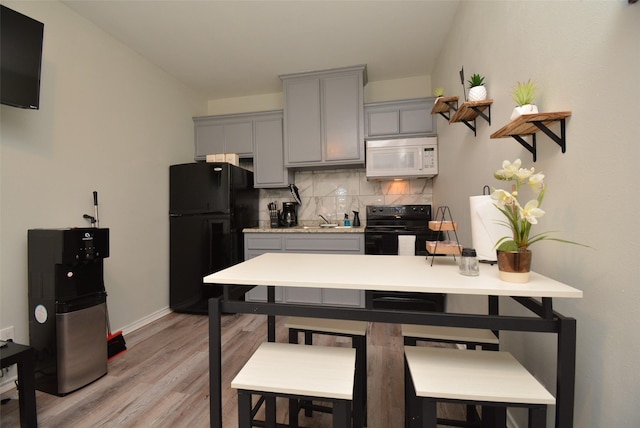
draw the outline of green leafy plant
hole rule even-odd
[[[498,250],[505,251],[526,251],[530,245],[543,240],[551,240],[588,247],[572,241],[551,237],[548,232],[530,235],[532,226],[538,223],[538,219],[546,213],[540,208],[546,189],[544,182],[544,174],[535,172],[534,168],[521,168],[521,160],[517,159],[512,163],[506,160],[502,163],[502,168],[494,172],[494,176],[497,180],[512,182],[512,188],[510,192],[502,189],[493,189],[491,198],[496,200],[495,206],[504,214],[507,220],[499,222],[511,230],[511,236],[506,236],[499,239],[496,244]],[[519,201],[521,188],[524,184],[528,185],[533,193],[537,195],[536,199],[531,199],[523,207]]]
[[[470,88],[472,88],[478,86],[484,85],[484,76],[482,76],[478,74],[473,74],[468,81],[469,87]]]
[[[516,102],[517,106],[521,106],[529,104],[533,104],[538,94],[537,86],[535,82],[530,79],[526,82],[518,82],[512,91],[512,99]]]
[[[441,97],[443,96],[445,91],[443,87],[436,87],[433,92],[433,95],[437,97]]]

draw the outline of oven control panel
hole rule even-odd
[[[416,219],[429,221],[431,218],[431,205],[369,205],[366,208],[367,223],[371,220],[380,219],[395,220],[401,223],[403,219]]]

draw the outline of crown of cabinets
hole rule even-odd
[[[240,158],[253,158],[254,170],[254,186],[260,188],[272,188],[285,187],[293,182],[293,171],[284,167],[283,154],[283,114],[281,110],[271,111],[200,117],[193,118],[195,131],[195,161],[205,160],[207,154],[222,153],[237,153]]]
[[[254,152],[253,129],[253,115],[249,114],[196,117],[193,118],[195,129],[195,160],[205,160],[207,154],[226,153],[237,153],[240,158],[252,157]]]
[[[434,103],[435,97],[382,102],[366,104],[364,108],[365,116],[365,137],[369,139],[434,136],[436,135],[436,118],[431,114]]]
[[[289,168],[340,165],[364,165],[364,86],[366,82],[366,65],[315,72],[291,74],[279,76],[283,83],[284,105],[284,165]]]

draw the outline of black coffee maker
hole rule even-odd
[[[293,227],[298,225],[297,213],[297,209],[298,203],[296,202],[283,202],[283,208],[281,216],[281,225],[284,227]]]

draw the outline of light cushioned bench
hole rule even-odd
[[[354,427],[367,426],[367,336],[368,322],[362,321],[299,317],[288,317],[284,327],[289,329],[289,343],[298,343],[298,336],[300,332],[304,333],[304,344],[313,345],[313,334],[319,334],[349,337],[356,352],[356,363],[353,417]],[[331,412],[331,407],[316,405],[307,400],[300,402],[300,407],[305,410],[305,415],[311,417],[313,411]]]
[[[487,404],[492,407],[525,407],[529,409],[529,428],[546,428],[546,417],[547,405],[555,404],[555,399],[510,353],[501,351],[465,350],[442,348],[405,346],[405,380],[410,386],[412,394],[405,403],[409,427],[436,428],[437,421],[436,402],[452,402],[468,404]],[[506,421],[498,421],[498,425],[490,426],[505,426]]]
[[[434,342],[464,345],[468,349],[476,349],[478,346],[485,350],[499,350],[499,338],[493,331],[486,329],[480,329],[438,326],[422,325],[402,324],[401,329],[404,340],[404,344],[410,346],[416,346],[418,342]],[[438,423],[443,425],[464,426],[476,426],[480,424],[480,416],[475,405],[467,405],[465,422],[448,418],[437,418]],[[506,409],[490,409],[483,406],[482,411],[486,416],[489,412],[498,417],[496,412],[500,411],[506,416]],[[405,397],[411,396],[411,392],[407,390],[405,384]]]
[[[353,399],[355,364],[355,349],[340,347],[313,346],[283,343],[263,342],[249,359],[231,383],[232,388],[238,389],[238,428],[250,428],[253,424],[254,410],[252,404],[252,395],[267,397],[289,397],[289,427],[298,427],[298,402],[302,399],[327,401],[333,403],[333,426],[337,428],[351,427],[351,404]],[[269,416],[274,419],[270,423],[275,424],[275,411]]]

